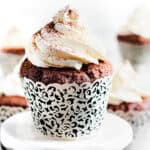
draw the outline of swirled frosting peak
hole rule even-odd
[[[103,49],[99,47],[96,41],[92,38],[91,37],[84,26],[80,23],[80,17],[78,11],[68,6],[58,12],[53,18],[53,20],[32,36],[32,41],[30,45],[26,50],[28,59],[35,65],[37,66],[44,67],[69,67],[77,69],[80,69],[82,66],[82,64],[94,63],[97,64],[99,59],[103,60],[104,58],[104,53]]]
[[[123,35],[131,34],[135,34],[141,36],[145,38],[150,38],[150,28],[149,30],[150,24],[150,2],[149,0],[147,1],[133,12],[134,13],[130,16],[128,21],[126,25],[121,29],[120,34],[125,34]]]
[[[149,88],[146,87],[148,86],[147,82],[147,80],[145,84],[145,79],[143,75],[139,74],[136,72],[134,70],[131,65],[127,60],[125,63],[121,65],[114,75],[112,85],[112,90],[109,102],[110,104],[117,105],[123,102],[131,103],[135,103],[140,102],[142,101],[142,97],[149,97],[150,95]]]

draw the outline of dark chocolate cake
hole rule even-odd
[[[118,40],[118,41],[123,42],[134,44],[142,45],[146,44],[150,44],[150,39],[146,38],[143,37],[135,34],[122,35],[120,34],[117,36]]]
[[[4,53],[14,54],[17,55],[21,55],[25,54],[25,49],[23,48],[3,48],[1,51]]]
[[[121,111],[125,112],[132,111],[141,111],[150,110],[150,97],[143,97],[143,99],[142,97],[143,101],[138,103],[133,103],[129,102],[131,103],[123,102],[121,104],[117,105],[108,104],[108,109],[109,109],[115,112],[116,111]]]
[[[57,68],[53,67],[45,68],[38,67],[34,65],[27,59],[22,64],[20,73],[22,77],[26,77],[36,82],[37,81],[39,81],[47,85],[47,84],[54,83],[64,84],[65,83],[71,83],[76,82],[74,83],[80,84],[84,82],[92,82],[96,80],[112,74],[112,67],[110,63],[106,61],[99,61],[99,64],[84,64],[80,70],[78,70],[71,68]]]

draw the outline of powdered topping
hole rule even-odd
[[[67,6],[56,14],[53,18],[52,22],[51,22],[45,26],[38,32],[33,35],[29,48],[27,48],[27,56],[28,58],[34,65],[42,67],[69,67],[77,69],[81,68],[83,63],[86,64],[91,63],[98,64],[98,59],[104,60],[104,52],[98,45],[91,37],[85,28],[80,22],[80,17],[78,11]]]

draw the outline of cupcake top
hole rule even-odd
[[[138,35],[145,38],[150,38],[150,27],[149,29],[150,25],[150,3],[149,1],[145,4],[144,4],[140,7],[135,10],[129,19],[127,24],[122,28],[119,34],[124,35],[133,34]]]
[[[12,26],[5,37],[4,41],[3,42],[2,49],[1,47],[2,52],[8,53],[19,54],[23,54],[25,53],[25,49],[24,48],[26,43],[25,36],[21,30],[15,26]]]
[[[118,105],[122,103],[122,102],[133,103],[140,102],[142,101],[142,97],[145,97],[150,96],[150,94],[149,90],[144,87],[144,84],[142,84],[144,81],[140,75],[135,72],[129,62],[126,62],[126,63],[122,65],[118,71],[114,74],[112,85],[112,90],[109,102],[109,104]]]
[[[81,23],[79,14],[77,10],[69,7],[70,6],[68,6],[58,12],[53,18],[51,22],[46,25],[42,28],[36,33],[32,36],[32,41],[31,41],[29,46],[26,51],[27,56],[30,61],[35,65],[41,67],[58,67],[62,68],[63,67],[67,67],[74,68],[79,70],[82,66],[82,64],[86,64],[91,63],[98,64],[100,60],[104,60],[104,52],[91,37],[84,26]]]

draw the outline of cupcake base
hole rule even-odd
[[[74,139],[79,137],[85,135],[89,134],[100,126],[103,121],[104,115],[107,105],[111,84],[112,67],[110,63],[105,61],[99,61],[99,64],[84,64],[80,70],[78,70],[71,68],[60,68],[52,67],[46,68],[38,67],[34,65],[27,59],[22,64],[20,72],[22,79],[23,86],[25,91],[25,95],[29,103],[32,114],[33,119],[36,129],[44,135],[48,135],[54,138],[67,139]]]
[[[142,97],[142,102],[138,103],[128,103],[124,102],[119,105],[115,105],[111,104],[108,105],[108,111],[113,113],[123,118],[129,122],[133,128],[135,136],[137,132],[146,122],[150,121],[150,97]]]
[[[58,84],[50,84],[46,85],[41,82],[35,82],[27,78],[23,77],[23,86],[25,90],[25,95],[29,103],[32,114],[33,121],[35,126],[38,131],[44,135],[48,135],[56,139],[74,139],[84,135],[90,134],[93,131],[100,127],[103,121],[106,110],[109,93],[111,85],[111,76],[107,76],[103,78],[98,79],[91,83],[89,82],[85,82],[79,85],[75,83]]]
[[[7,119],[12,116],[20,112],[22,112],[26,110],[28,109],[26,109],[21,107],[9,106],[0,106],[0,123],[2,123]]]
[[[8,118],[12,116],[13,116],[13,115],[26,110],[28,106],[27,107],[27,103],[24,97],[20,96],[11,96],[4,95],[0,96],[0,123],[1,123],[7,119]]]

